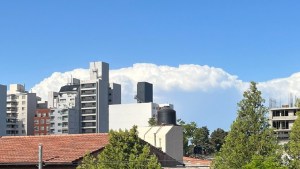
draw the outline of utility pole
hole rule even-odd
[[[42,169],[43,163],[42,157],[43,151],[42,153],[43,148],[42,144],[39,144],[39,155],[38,153],[39,158],[38,165],[38,169]]]

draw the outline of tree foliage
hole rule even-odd
[[[250,87],[247,91],[244,92],[243,97],[244,97],[238,104],[237,118],[236,119],[231,126],[231,129],[226,138],[222,148],[218,154],[217,154],[213,163],[213,167],[217,169],[240,169],[250,163],[254,160],[253,158],[257,156],[264,159],[266,157],[271,156],[275,158],[280,162],[280,153],[276,138],[272,129],[269,128],[268,121],[266,117],[267,109],[263,104],[264,100],[261,96],[261,92],[257,88],[255,82],[251,82]]]
[[[242,169],[288,169],[287,166],[282,166],[281,162],[280,162],[276,156],[265,156],[265,157],[261,155],[254,155],[252,158],[251,162],[242,167]]]
[[[290,140],[288,144],[288,153],[292,160],[291,159],[290,164],[291,168],[300,169],[300,117],[300,112],[297,112],[297,117],[298,117],[293,124],[290,135]],[[298,105],[299,107],[299,104]]]
[[[144,142],[138,138],[137,132],[137,128],[133,127],[130,131],[125,130],[125,131],[120,130],[119,132],[114,131],[110,131],[109,136],[109,143],[101,153],[96,157],[91,156],[93,155],[86,155],[83,160],[81,165],[76,168],[80,169],[108,169],[106,168],[113,169],[142,169],[146,168],[155,169],[161,168],[161,167],[157,160],[156,156],[150,154],[150,147]]]
[[[210,138],[210,143],[212,147],[214,147],[215,150],[218,151],[220,150],[225,141],[225,137],[227,136],[227,131],[226,133],[223,129],[219,128],[215,130],[211,133]]]

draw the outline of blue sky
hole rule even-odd
[[[300,67],[299,55],[300,51],[300,22],[298,22],[300,15],[300,1],[263,0],[243,1],[234,0],[194,1],[160,0],[142,1],[113,0],[109,1],[63,1],[59,0],[43,1],[15,1],[0,1],[0,60],[1,84],[20,83],[30,88],[39,83],[45,78],[51,76],[53,72],[64,72],[79,68],[87,68],[90,61],[104,61],[110,63],[111,69],[118,69],[131,66],[136,63],[151,63],[157,65],[167,65],[171,67],[177,67],[182,64],[206,65],[222,69],[231,75],[235,75],[244,82],[252,81],[263,82],[278,78],[285,78],[299,71]],[[214,99],[219,92],[205,93],[199,92],[197,96]],[[240,95],[234,95],[231,102],[235,105]],[[193,100],[202,100],[189,92],[190,96]],[[228,111],[234,111],[236,107],[232,106]],[[230,126],[229,121],[221,127]],[[194,119],[192,114],[185,119]],[[228,121],[232,120],[234,116],[231,114]],[[233,92],[225,92],[228,97]],[[213,128],[217,127],[210,122],[209,124]],[[169,91],[170,97],[174,94]]]

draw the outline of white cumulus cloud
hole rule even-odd
[[[237,76],[231,75],[223,70],[222,69],[213,67],[196,65],[192,64],[180,65],[178,67],[164,66],[146,63],[138,63],[130,67],[112,70],[110,70],[110,82],[114,82],[122,85],[122,94],[126,103],[126,99],[133,96],[136,90],[136,83],[140,81],[147,81],[154,84],[154,90],[156,94],[162,91],[174,91],[179,90],[188,92],[199,91],[206,92],[215,89],[235,88],[240,89],[244,88],[244,84]],[[88,69],[76,69],[66,72],[54,72],[51,76],[46,78],[32,88],[32,91],[38,93],[36,94],[46,100],[47,100],[48,91],[58,91],[60,87],[67,84],[71,77],[78,78],[84,80],[89,78],[89,73]]]
[[[289,103],[288,102],[288,100],[290,96],[291,93],[293,97],[300,97],[300,72],[296,73],[295,73],[290,76],[286,78],[281,78],[275,79],[268,81],[264,82],[260,82],[258,85],[259,89],[263,92],[264,96],[269,97],[265,99],[271,98],[275,99],[283,104]]]

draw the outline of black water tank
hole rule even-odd
[[[176,111],[168,107],[165,107],[163,108],[157,112],[157,124],[160,125],[176,125]]]

